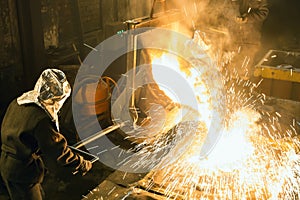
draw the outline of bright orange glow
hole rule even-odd
[[[166,79],[170,79],[174,78],[166,74],[161,74],[159,67],[163,66],[167,67],[176,72],[180,75],[185,79],[187,84],[193,89],[193,92],[197,101],[196,107],[189,102],[184,102],[186,103],[181,102],[173,91],[180,91],[184,92],[181,87],[181,83],[175,84],[170,88],[165,88],[160,84],[160,89],[164,91],[173,101],[182,105],[182,106],[186,106],[194,110],[201,110],[201,114],[199,111],[197,117],[199,121],[205,121],[206,124],[209,124],[211,121],[211,111],[212,113],[211,98],[207,87],[200,78],[201,74],[192,67],[183,67],[180,62],[179,58],[174,55],[166,53],[161,54],[163,55],[157,56],[152,55],[152,71],[154,79],[158,84],[162,80]]]
[[[228,96],[230,113],[227,117],[227,124],[224,129],[222,137],[210,155],[205,159],[200,159],[199,155],[203,143],[203,139],[211,122],[211,114],[212,110],[211,99],[209,92],[206,86],[195,73],[193,73],[191,68],[184,68],[175,55],[163,54],[157,57],[153,56],[152,63],[167,66],[171,68],[183,76],[193,88],[198,101],[197,109],[201,111],[198,119],[200,123],[204,123],[204,128],[197,133],[192,145],[179,161],[168,167],[163,170],[155,172],[152,178],[153,185],[160,184],[159,188],[164,188],[164,194],[169,197],[181,199],[292,199],[296,199],[299,195],[299,187],[300,183],[299,174],[299,158],[294,149],[297,145],[291,140],[278,139],[280,132],[277,128],[274,116],[270,124],[264,124],[260,122],[260,118],[272,118],[269,113],[263,114],[258,112],[254,109],[250,107],[251,103],[249,99],[262,100],[263,95],[254,97],[250,95],[246,99],[247,94],[240,92],[236,92],[233,87],[229,89]],[[158,83],[161,78],[168,78],[168,75],[159,73],[159,69],[153,67],[153,74],[154,78]],[[181,103],[169,89],[161,87],[170,98],[177,103]],[[244,85],[251,87],[251,82]],[[267,132],[268,136],[264,133]]]

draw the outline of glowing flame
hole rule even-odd
[[[156,64],[168,66],[185,77],[194,90],[199,100],[197,109],[201,110],[201,116],[198,120],[206,125],[204,129],[199,130],[193,143],[185,154],[174,164],[160,171],[155,171],[148,186],[143,183],[143,187],[155,189],[155,185],[159,185],[158,188],[164,188],[163,193],[170,198],[189,199],[295,199],[299,198],[300,173],[299,158],[295,151],[300,141],[292,139],[287,140],[283,139],[278,120],[279,115],[273,116],[269,113],[260,113],[255,110],[255,103],[260,102],[263,104],[265,96],[261,94],[254,96],[247,91],[252,91],[255,85],[248,81],[245,82],[238,80],[229,87],[227,95],[229,110],[231,111],[227,113],[227,124],[222,137],[213,151],[206,159],[200,159],[199,155],[203,141],[203,136],[205,135],[210,122],[211,105],[211,98],[208,90],[204,83],[198,77],[194,76],[191,68],[184,68],[180,65],[180,61],[174,56],[163,54],[161,57],[152,57],[152,64]],[[160,78],[167,78],[168,76],[160,73],[153,67],[153,77],[159,82]],[[165,88],[161,87],[175,102],[177,98]],[[239,91],[234,90],[236,86],[241,86],[246,89]],[[264,123],[259,121],[263,118],[267,118],[270,123]],[[289,131],[286,135],[290,135]]]
[[[152,71],[154,79],[158,83],[162,82],[161,80],[174,78],[166,74],[162,74],[159,68],[163,66],[167,67],[181,75],[192,90],[197,100],[197,104],[195,105],[187,101],[183,103],[178,98],[172,91],[179,91],[183,92],[184,88],[181,88],[181,83],[176,84],[172,85],[172,88],[167,88],[160,84],[160,89],[164,91],[166,95],[167,95],[175,102],[181,104],[186,104],[184,106],[188,107],[196,111],[201,110],[197,117],[199,121],[204,121],[208,126],[211,121],[211,111],[212,113],[211,99],[208,88],[201,79],[200,76],[203,74],[199,74],[200,72],[196,72],[194,68],[182,65],[178,57],[172,54],[166,53],[161,54],[163,55],[158,56],[152,55]],[[186,100],[191,97],[185,96]]]
[[[159,66],[158,67],[154,67],[157,65],[161,65],[169,67],[172,67],[172,69],[179,73],[181,73],[180,68],[179,69],[180,65],[178,59],[174,55],[168,54],[164,54],[160,57],[156,57],[152,59],[152,72],[153,76],[157,83],[161,82],[161,80],[166,79],[170,79],[173,77],[167,76],[164,74],[160,73]],[[170,90],[170,88],[166,88],[161,85],[160,84],[160,89],[164,91],[166,95],[170,97],[174,102],[180,103],[175,95]]]
[[[244,110],[239,110],[233,114],[230,119],[231,126],[225,128],[223,135],[215,149],[211,153],[207,159],[208,160],[201,161],[201,167],[205,167],[209,169],[213,168],[220,169],[223,171],[229,172],[233,170],[238,169],[242,167],[241,165],[244,160],[248,158],[254,152],[254,148],[250,142],[247,136],[248,135],[256,131],[255,128],[257,127],[251,127],[256,121],[258,117],[255,117],[255,113]]]
[[[230,125],[225,129],[220,142],[219,143],[210,155],[208,159],[204,161],[200,161],[200,158],[197,158],[198,154],[188,156],[188,160],[192,162],[201,162],[201,166],[205,168],[210,168],[212,167],[225,169],[230,171],[239,167],[239,163],[253,152],[253,148],[245,134],[250,131],[250,127],[258,118],[253,112],[249,112],[249,110],[239,110],[231,116],[230,121],[229,119]],[[202,117],[198,118],[199,121],[204,122],[206,129],[211,124],[211,113],[212,111],[210,94],[204,82],[199,78],[199,72],[195,73],[194,69],[189,67],[184,67],[181,65],[178,57],[171,54],[164,53],[159,57],[152,58],[152,66],[158,65],[158,67],[153,67],[152,72],[155,80],[159,83],[162,79],[173,78],[165,74],[160,73],[159,66],[165,66],[169,67],[185,78],[185,79],[193,90],[198,100],[198,107],[193,109],[199,110]],[[173,101],[179,103],[175,96],[171,93],[169,88],[160,87]],[[195,152],[200,152],[203,140],[201,137],[194,146],[199,148]],[[180,83],[179,85],[174,85],[174,87],[180,87]],[[187,106],[193,106],[192,104]]]

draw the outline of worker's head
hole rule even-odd
[[[31,103],[34,103],[41,107],[51,116],[53,120],[57,122],[58,118],[57,114],[63,105],[66,100],[70,95],[71,91],[71,88],[67,80],[65,74],[61,70],[55,69],[47,69],[43,71],[35,85],[34,90],[25,93],[17,99],[19,105]]]
[[[38,98],[38,99],[41,103],[46,104],[52,105],[58,102],[61,104],[63,104],[65,100],[69,97],[71,92],[71,88],[66,78],[65,74],[61,71],[57,69],[47,69],[42,72],[42,73],[35,86],[34,90],[38,92],[39,93]]]

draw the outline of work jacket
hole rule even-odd
[[[228,36],[231,40],[226,42],[230,43],[229,44],[237,46],[244,45],[260,45],[261,41],[261,31],[263,23],[267,17],[269,12],[267,0],[212,0],[209,7],[208,12],[211,24],[218,27],[221,27],[228,31]],[[247,21],[244,23],[237,23],[236,20],[237,17],[247,18]]]
[[[230,0],[230,3],[226,3],[226,7],[224,10],[224,17],[226,21],[224,24],[227,26],[232,42],[238,45],[260,45],[261,41],[261,31],[263,23],[267,16],[269,11],[267,7],[266,0],[235,0],[237,1]],[[239,23],[235,22],[236,17],[246,18],[247,21],[244,23]]]
[[[63,136],[55,130],[55,125],[43,109],[34,104],[18,105],[17,101],[15,100],[11,102],[3,119],[1,133],[2,145],[1,147],[2,151],[0,163],[0,169],[3,179],[10,180],[16,182],[30,182],[35,183],[39,181],[43,178],[44,168],[41,156],[46,159],[55,163],[62,168],[65,168],[69,171],[74,171],[80,167],[83,161],[82,157],[72,152],[70,148],[68,148],[66,140]]]

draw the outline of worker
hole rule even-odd
[[[266,0],[232,0],[226,5],[228,6],[227,13],[225,10],[225,14],[228,19],[228,25],[227,25],[229,33],[231,49],[235,52],[235,56],[231,64],[233,69],[237,72],[237,76],[245,80],[249,80],[253,76],[255,60],[256,55],[259,50],[261,46],[261,31],[264,20],[267,18],[269,10],[268,9]]]
[[[92,167],[92,163],[81,156],[75,153],[68,147],[66,139],[59,131],[58,112],[67,98],[68,98],[71,92],[71,88],[64,73],[57,69],[47,69],[43,71],[35,85],[34,90],[25,93],[21,96],[11,102],[7,110],[2,123],[1,135],[2,143],[2,150],[0,162],[0,169],[3,180],[8,191],[9,195],[12,200],[19,200],[44,199],[44,193],[41,186],[44,175],[45,168],[44,163],[51,162],[56,164],[51,166],[58,166],[62,171],[77,174],[85,175]]]
[[[227,29],[228,33],[226,41],[222,41],[223,52],[233,52],[233,57],[227,69],[233,78],[237,77],[248,80],[253,74],[256,54],[260,50],[261,44],[261,31],[263,23],[267,17],[269,12],[267,0],[211,0],[208,7],[209,22],[215,26],[223,29]]]

